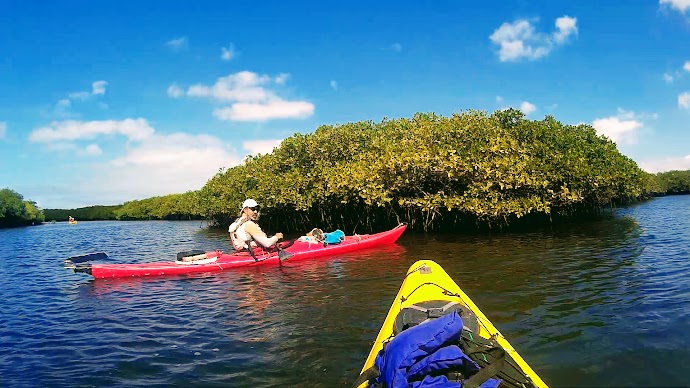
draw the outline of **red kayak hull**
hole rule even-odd
[[[232,268],[265,265],[279,265],[280,261],[277,251],[256,256],[256,260],[246,252],[235,253],[207,252],[206,257],[210,259],[216,258],[214,262],[203,264],[181,264],[175,261],[131,264],[105,264],[95,263],[91,264],[90,273],[95,278],[110,278],[152,276],[170,275],[220,271]],[[340,244],[324,246],[321,244],[298,241],[283,250],[291,255],[289,261],[344,254],[363,249],[394,243],[406,229],[406,225],[402,224],[391,230],[375,234],[347,236]]]

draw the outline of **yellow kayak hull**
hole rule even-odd
[[[405,308],[425,301],[442,301],[455,302],[465,306],[476,315],[478,322],[478,335],[487,339],[493,336],[498,343],[505,349],[507,355],[512,358],[515,362],[537,387],[544,388],[548,387],[491,322],[451,278],[440,265],[430,260],[421,260],[414,263],[408,270],[401,287],[389,311],[363,367],[362,372],[373,366],[377,355],[382,348],[385,342],[389,342],[393,336],[396,317]],[[368,383],[363,383],[359,387],[366,387]]]

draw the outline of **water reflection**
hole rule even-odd
[[[547,382],[555,386],[632,386],[687,385],[690,336],[690,196],[664,198],[617,211],[611,217],[542,230],[475,235],[442,235],[405,233],[397,245],[317,260],[289,261],[282,267],[276,265],[184,276],[90,280],[87,275],[70,273],[61,267],[66,256],[96,251],[107,251],[114,262],[141,262],[171,258],[179,251],[200,248],[228,250],[227,232],[201,229],[198,222],[84,222],[70,228],[57,224],[17,230],[0,230],[0,296],[5,301],[0,319],[0,375],[7,386],[280,386],[306,385],[320,387],[349,386],[359,370],[411,263],[424,257],[439,262]]]

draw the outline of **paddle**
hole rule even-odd
[[[293,254],[284,251],[282,247],[277,243],[269,247],[270,248],[275,247],[278,252],[279,264],[282,267],[282,262],[292,257]],[[257,262],[266,260],[271,258],[271,251],[264,249],[264,253],[260,254],[264,255],[268,254],[268,257],[261,258],[261,259],[257,257],[251,245],[252,244],[247,244],[246,248],[251,257]],[[291,246],[295,241],[288,243],[287,246]]]
[[[105,252],[96,252],[98,253],[93,253],[82,255],[72,256],[65,260],[66,263],[76,264],[90,261],[95,260],[102,260],[110,258]]]
[[[287,260],[294,256],[294,254],[284,251],[284,250],[279,243],[276,243],[275,246],[277,248],[278,252],[279,260],[279,264],[282,265],[282,262]],[[295,240],[290,240],[285,245],[286,247],[290,247],[294,244]]]
[[[287,260],[293,256],[295,255],[285,251],[278,245],[276,245],[276,246],[278,250],[279,261],[281,264],[282,266],[282,262]]]

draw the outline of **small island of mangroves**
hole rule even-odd
[[[110,219],[129,220],[169,219],[207,219],[218,225],[227,225],[234,220],[244,199],[253,197],[263,206],[261,224],[271,230],[299,232],[314,227],[369,231],[389,228],[406,221],[412,230],[441,231],[462,228],[509,227],[526,223],[545,222],[601,213],[608,209],[660,195],[690,192],[690,170],[650,174],[640,169],[634,161],[618,151],[616,144],[587,124],[565,125],[548,115],[542,120],[528,120],[519,110],[507,109],[490,114],[482,111],[466,111],[446,117],[430,113],[418,113],[411,118],[385,119],[378,123],[368,121],[322,126],[308,134],[296,134],[285,139],[272,153],[247,157],[243,164],[219,171],[200,190],[127,202],[117,206],[95,206],[71,210],[45,209],[45,219],[67,220],[68,214],[80,220]]]

